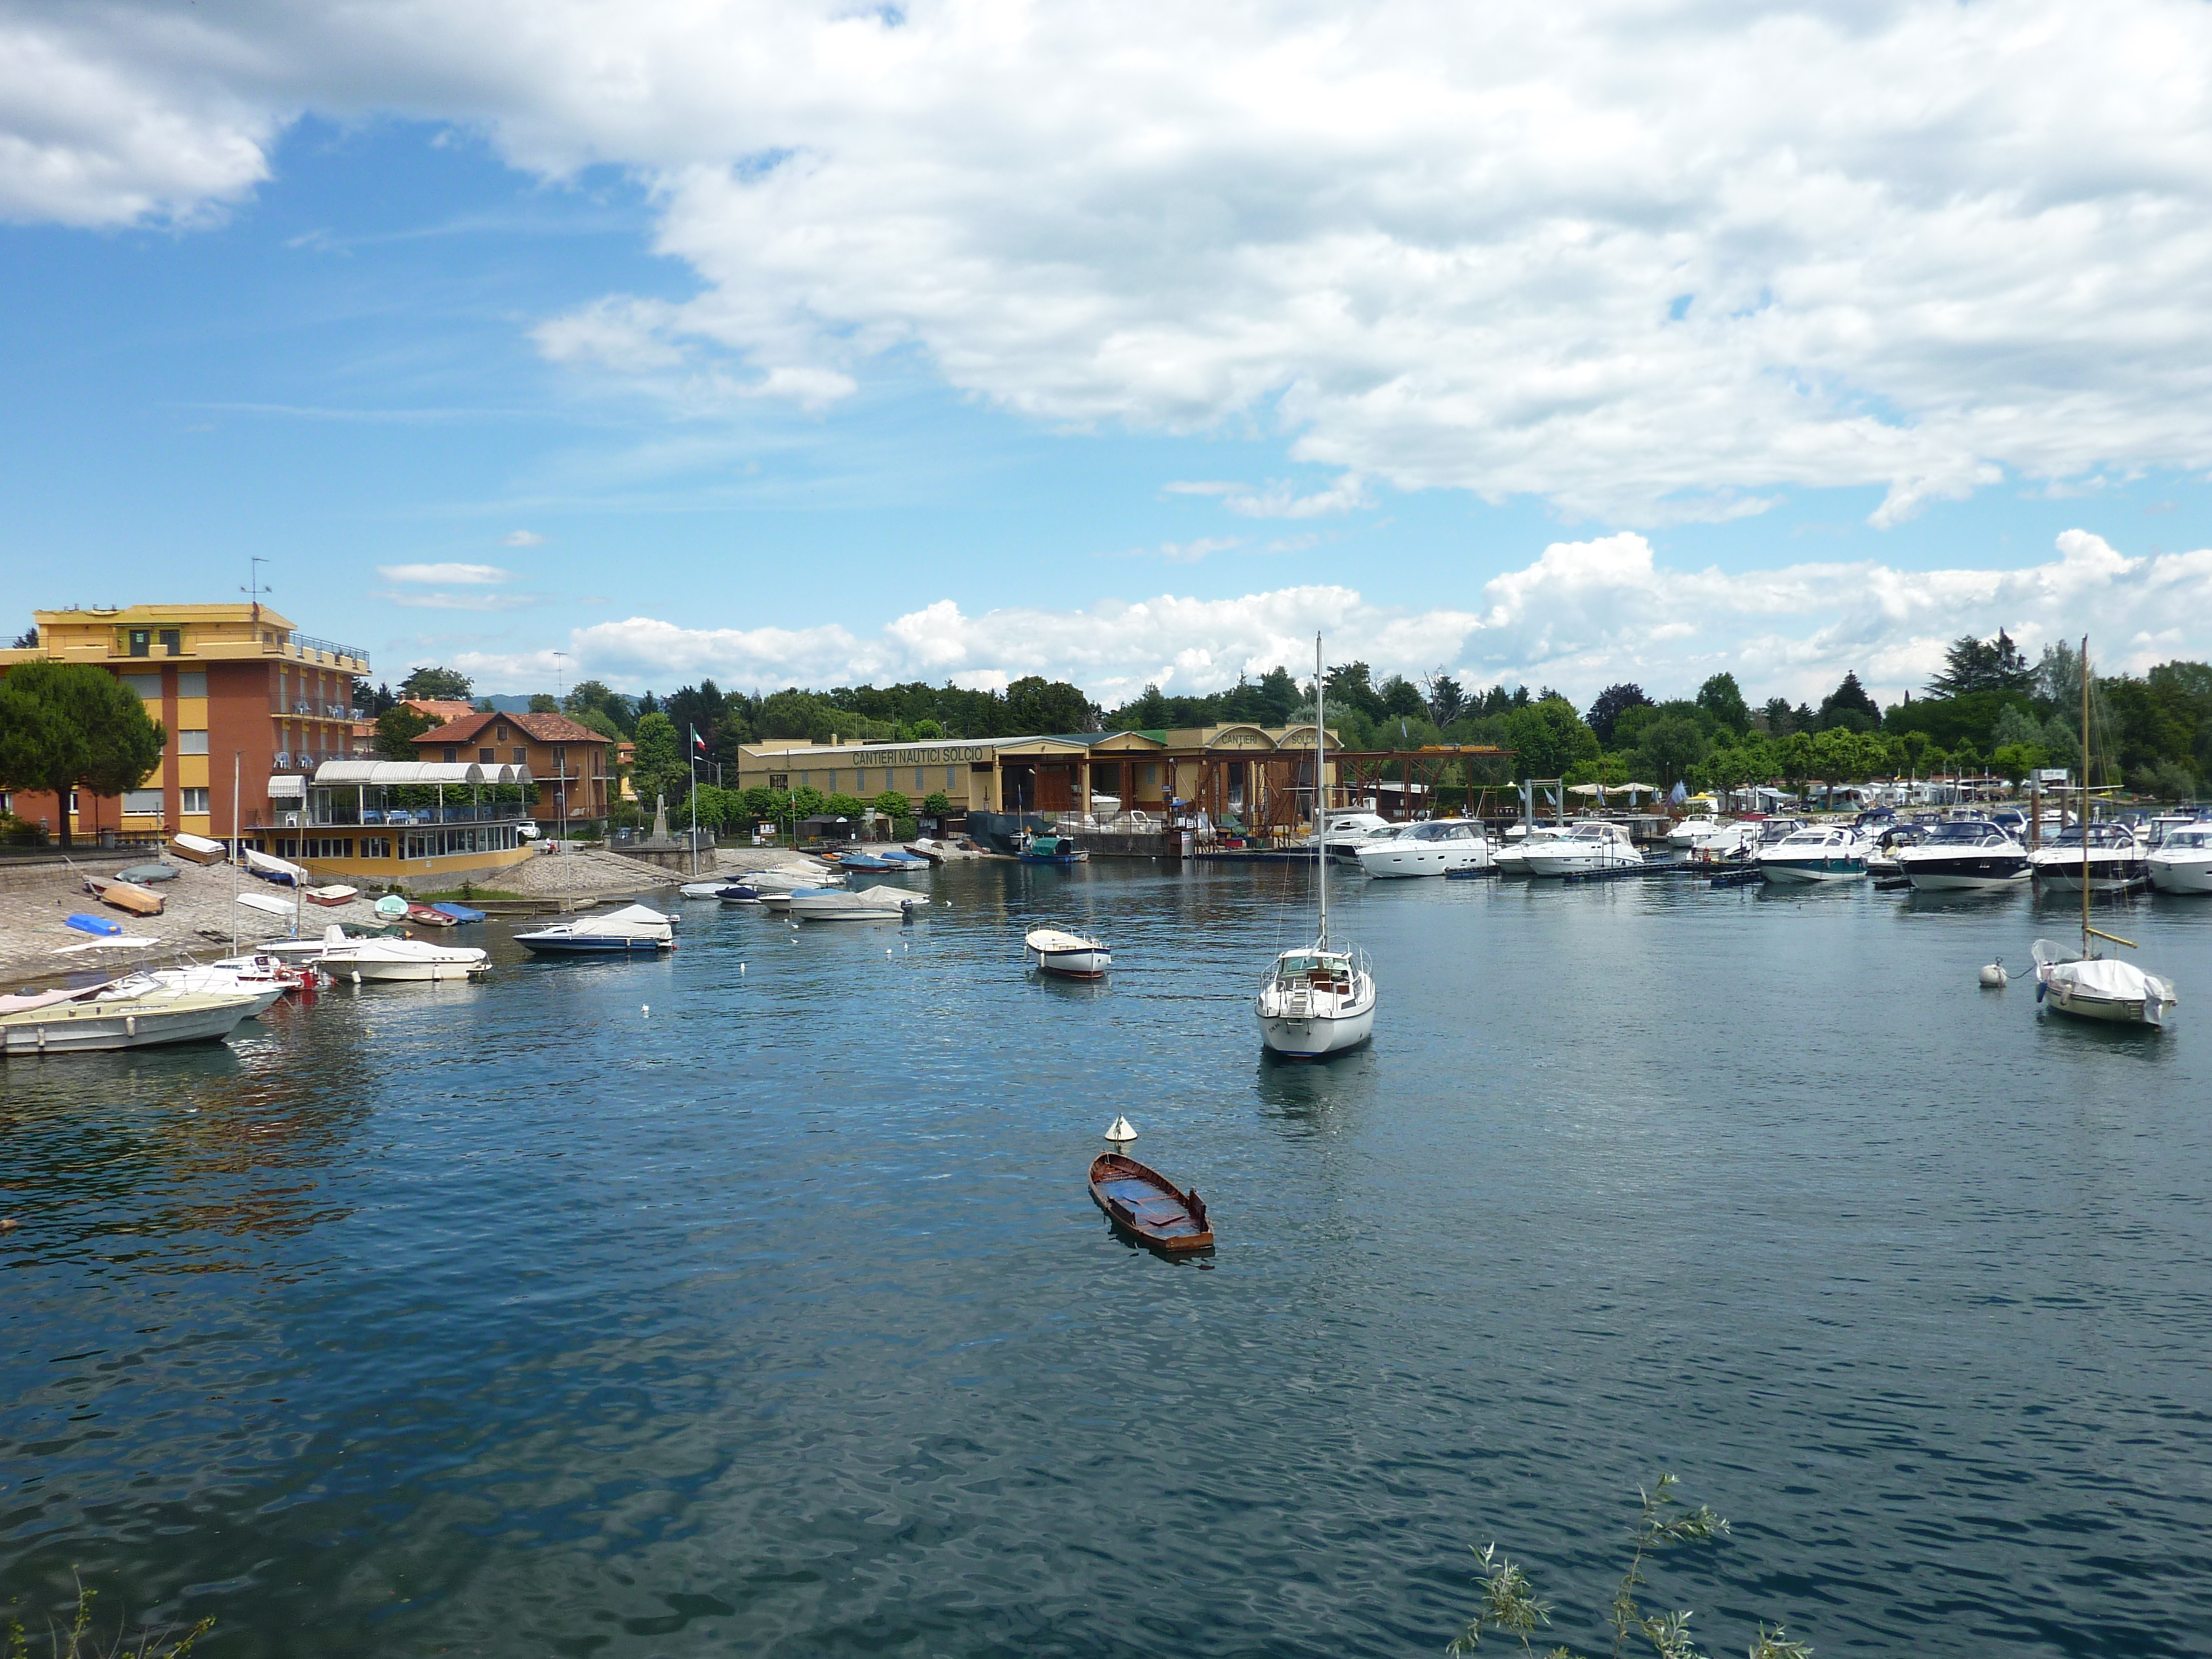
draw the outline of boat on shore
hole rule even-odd
[[[349,885],[340,884],[302,888],[301,896],[307,902],[326,907],[338,907],[350,902],[358,896],[358,890]]]
[[[308,879],[308,872],[300,866],[249,848],[243,849],[243,863],[249,872],[261,878],[276,884],[297,887],[304,886]]]
[[[1215,1242],[1206,1206],[1194,1189],[1184,1192],[1153,1169],[1121,1153],[1104,1153],[1094,1159],[1088,1176],[1091,1195],[1117,1231],[1167,1255],[1184,1254],[1212,1248]]]
[[[426,903],[410,902],[406,908],[405,918],[411,924],[443,928],[457,925],[458,918],[448,915],[438,908]]]
[[[169,850],[177,856],[196,865],[209,866],[228,862],[228,854],[223,842],[199,836],[180,832],[173,836],[168,843]]]
[[[83,881],[84,889],[105,904],[136,915],[154,916],[162,915],[167,903],[162,895],[128,881],[88,877]]]
[[[1111,953],[1101,941],[1058,930],[1041,929],[1030,933],[1024,939],[1025,952],[1036,952],[1040,971],[1071,978],[1091,980],[1101,979],[1111,965]]]

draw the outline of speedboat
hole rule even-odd
[[[815,921],[902,920],[919,902],[911,894],[881,886],[848,890],[836,889],[793,891],[788,896],[789,913],[794,918]]]
[[[2145,860],[2146,872],[2154,888],[2161,892],[2180,894],[2212,894],[2212,823],[2200,821],[2187,827],[2168,830],[2158,847]]]
[[[1390,823],[1375,812],[1364,811],[1341,813],[1329,812],[1327,832],[1309,837],[1305,844],[1310,848],[1319,843],[1326,856],[1340,863],[1356,862],[1360,850],[1372,842],[1393,837],[1405,826]]]
[[[1984,819],[1948,820],[1930,826],[1923,840],[1898,852],[1898,866],[1916,890],[1967,890],[2005,888],[2028,880],[2028,855],[2024,848],[1995,823]]]
[[[787,893],[800,889],[822,889],[845,885],[845,878],[836,868],[824,865],[787,864],[745,873],[740,878],[741,884],[751,887],[764,896],[770,892]]]
[[[1111,964],[1110,951],[1099,940],[1055,930],[1041,928],[1024,936],[1025,951],[1035,951],[1041,971],[1073,978],[1089,980],[1101,978]]]
[[[1358,862],[1367,875],[1376,878],[1433,876],[1464,870],[1483,870],[1491,867],[1492,850],[1484,825],[1477,820],[1437,819],[1403,826],[1392,836],[1369,842],[1357,849]]]
[[[1688,817],[1676,823],[1668,832],[1669,845],[1679,851],[1686,853],[1704,839],[1718,832],[1722,827],[1719,819],[1708,816]]]
[[[2049,939],[2039,939],[2033,946],[2039,1003],[2047,1009],[2087,1019],[2162,1027],[2166,1012],[2176,1005],[2177,998],[2172,983],[2118,958],[2079,955]]]
[[[681,896],[688,899],[719,898],[725,889],[733,884],[728,877],[717,879],[704,880],[683,884],[678,890]]]
[[[1853,830],[1838,825],[1800,827],[1771,845],[1762,846],[1754,856],[1762,876],[1769,882],[1814,882],[1856,879],[1867,875],[1867,847]]]
[[[760,907],[763,903],[763,896],[757,889],[743,883],[724,884],[717,889],[715,896],[723,905]],[[788,893],[783,895],[787,904]]]
[[[0,996],[0,1053],[20,1055],[114,1050],[216,1040],[226,1038],[254,1008],[255,998],[243,995],[159,991],[103,999],[107,984]]]
[[[482,976],[489,971],[489,954],[481,948],[446,946],[407,938],[349,938],[339,927],[327,928],[323,947],[312,959],[326,972],[352,982],[392,981],[446,982]]]
[[[1531,848],[1526,855],[1529,874],[1538,877],[1553,877],[1642,866],[1645,860],[1623,825],[1607,820],[1586,819],[1575,823],[1568,835]]]
[[[650,954],[675,948],[674,930],[670,915],[643,905],[633,904],[601,916],[515,935],[515,942],[538,955],[609,955]]]
[[[120,978],[100,992],[95,1000],[113,1000],[126,997],[173,998],[187,995],[246,996],[253,1003],[246,1018],[254,1018],[282,999],[294,987],[291,979],[281,975],[274,958],[239,957],[214,964],[142,970]]]
[[[1491,866],[1499,878],[1526,877],[1532,873],[1528,862],[1530,854],[1546,843],[1563,839],[1568,832],[1564,826],[1550,825],[1516,826],[1507,832],[1509,838],[1515,837],[1516,830],[1521,831],[1518,838],[1510,839],[1508,844],[1492,853]]]
[[[2088,827],[2086,851],[2081,827],[2076,824],[2028,855],[2032,877],[2037,889],[2078,894],[2087,881],[2090,892],[2100,894],[2126,893],[2148,879],[2144,851],[2131,830],[2120,824],[2093,824]]]
[[[1065,836],[1025,834],[1018,845],[1018,858],[1025,863],[1066,866],[1089,861],[1089,852],[1079,847],[1073,840]]]

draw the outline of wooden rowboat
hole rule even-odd
[[[357,896],[357,890],[349,885],[334,884],[302,889],[302,896],[309,902],[319,905],[334,907],[347,904]]]
[[[206,837],[179,832],[172,837],[169,843],[170,850],[179,857],[198,865],[206,866],[228,861],[228,853],[223,843]]]
[[[458,919],[423,903],[409,903],[404,915],[409,922],[416,925],[442,927],[458,926]]]
[[[1090,1192],[1116,1228],[1154,1249],[1173,1255],[1212,1248],[1214,1241],[1205,1205],[1194,1190],[1182,1193],[1158,1172],[1118,1152],[1097,1157],[1090,1170]]]
[[[141,916],[155,916],[163,914],[165,901],[161,895],[125,881],[87,878],[83,883],[85,889],[109,906]]]

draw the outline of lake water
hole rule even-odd
[[[2064,904],[1671,884],[1341,883],[1338,931],[1372,951],[1382,998],[1372,1048],[1322,1067],[1263,1058],[1248,1001],[1268,955],[1310,932],[1310,872],[1283,866],[1194,873],[1103,863],[1068,872],[993,864],[915,880],[940,903],[915,926],[811,926],[693,902],[672,959],[534,963],[490,925],[497,973],[481,987],[346,988],[272,1012],[227,1048],[0,1065],[0,1595],[38,1616],[82,1570],[110,1611],[220,1619],[210,1659],[260,1655],[1300,1656],[1436,1653],[1474,1607],[1468,1547],[1498,1539],[1560,1607],[1553,1637],[1595,1648],[1639,1483],[1665,1468],[1736,1524],[1732,1539],[1660,1560],[1651,1602],[1696,1608],[1702,1646],[1741,1653],[1762,1615],[1832,1654],[2168,1656],[2212,1651],[2212,904],[2159,898],[2112,913],[2185,999],[2162,1036],[2038,1019],[2031,983],[1983,992],[1976,969],[2068,929]],[[1211,1261],[1170,1263],[1115,1242],[1083,1177],[1115,1112],[1137,1122],[1137,1154],[1205,1193],[1221,1243]],[[1118,963],[1103,988],[1025,977],[1019,937],[1046,923],[1103,930]]]

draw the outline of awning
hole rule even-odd
[[[271,775],[268,781],[268,794],[271,799],[303,798],[307,780],[298,774],[279,774]]]
[[[313,777],[316,785],[452,785],[470,786],[512,780],[494,777],[492,773],[526,773],[527,768],[494,766],[489,769],[477,763],[438,763],[340,760],[323,763]]]

